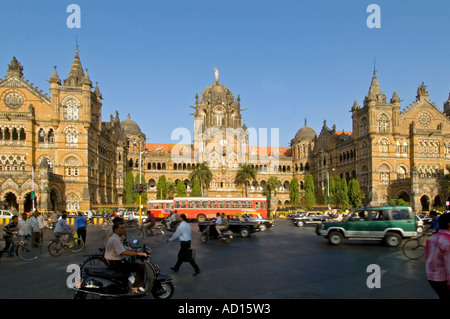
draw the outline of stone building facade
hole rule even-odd
[[[353,122],[352,131],[337,131],[335,125],[330,129],[325,122],[319,135],[305,122],[287,147],[269,146],[253,146],[251,138],[253,131],[243,121],[240,95],[235,98],[231,90],[220,82],[217,69],[214,82],[203,90],[200,97],[196,93],[193,108],[193,143],[150,143],[140,127],[129,117],[121,121],[117,112],[106,122],[102,122],[102,95],[97,84],[93,86],[87,71],[83,69],[77,49],[68,77],[61,81],[55,67],[49,79],[50,95],[44,93],[24,78],[22,65],[14,57],[8,66],[6,75],[0,82],[0,203],[9,208],[28,211],[34,206],[40,210],[85,210],[103,205],[120,205],[124,202],[126,173],[132,171],[135,177],[140,171],[148,187],[148,198],[155,198],[157,182],[161,175],[174,182],[183,181],[190,192],[192,186],[188,176],[195,165],[206,161],[214,177],[205,195],[212,197],[242,197],[244,189],[235,185],[234,181],[240,163],[249,163],[258,171],[257,178],[249,187],[249,196],[261,197],[270,176],[276,176],[282,184],[277,194],[278,204],[287,204],[289,200],[289,187],[293,176],[299,180],[301,192],[307,174],[313,174],[317,193],[323,193],[328,176],[339,176],[358,179],[366,201],[378,204],[401,197],[417,210],[445,205],[450,196],[441,183],[450,161],[450,97],[441,110],[431,102],[424,83],[417,90],[416,101],[405,109],[400,110],[400,99],[395,91],[389,101],[381,90],[375,71],[361,108],[356,100],[351,110]],[[36,198],[34,205],[31,197],[34,190]]]
[[[416,100],[412,104],[401,110],[399,97],[395,91],[389,101],[381,90],[375,71],[370,86],[361,108],[356,100],[351,108],[353,124],[352,132],[341,132],[328,128],[325,121],[321,131],[317,138],[311,159],[314,163],[314,175],[318,187],[323,189],[328,175],[357,179],[365,195],[365,202],[379,204],[388,202],[392,199],[402,199],[409,203],[416,211],[428,210],[434,207],[444,207],[449,199],[449,195],[442,182],[445,174],[449,173],[447,167],[450,163],[450,98],[445,103],[442,111],[430,100],[426,87],[423,82],[417,90]]]

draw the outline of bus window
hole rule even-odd
[[[188,208],[193,208],[194,207],[193,202],[194,201],[190,200],[188,202]]]
[[[255,209],[260,209],[260,202],[255,202]]]
[[[149,209],[153,209],[153,203],[149,203]]]
[[[154,209],[159,209],[160,207],[159,208],[159,203],[154,203]]]
[[[195,201],[195,208],[201,208],[201,204],[200,201]]]
[[[224,202],[222,201],[217,201],[217,208],[224,208]]]
[[[239,201],[235,200],[232,201],[233,208],[239,208]]]
[[[207,200],[203,200],[202,203],[202,208],[208,208],[208,201]],[[211,203],[213,203],[212,201]]]
[[[181,208],[186,208],[186,201],[184,200],[182,200],[180,204],[181,204]]]
[[[168,202],[167,204],[166,202],[166,207],[164,208],[168,209],[171,209],[172,207],[171,208],[172,204],[173,203]]]
[[[266,209],[266,202],[261,202],[261,207],[262,209]]]
[[[178,201],[175,201],[175,208],[180,208],[180,201],[176,200]]]
[[[247,201],[247,208],[253,208],[253,202],[251,201]]]
[[[225,208],[231,208],[231,201],[225,201]]]
[[[247,208],[247,202],[245,201],[241,201],[241,208]]]

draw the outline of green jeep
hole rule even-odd
[[[368,207],[355,209],[344,221],[338,222],[325,222],[318,224],[316,230],[317,235],[327,238],[330,244],[335,245],[342,243],[343,239],[370,240],[377,240],[384,241],[387,246],[394,247],[400,246],[403,238],[413,237],[417,235],[417,222],[411,208],[406,206],[382,206],[378,207]]]

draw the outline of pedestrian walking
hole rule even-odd
[[[78,212],[78,216],[75,220],[75,231],[77,231],[78,238],[83,240],[84,243],[86,243],[86,238],[87,230],[86,232],[87,225],[87,221],[86,219],[81,212]]]
[[[88,212],[88,216],[87,216],[90,223],[93,224],[93,213],[90,209]]]
[[[22,219],[19,220],[18,225],[18,230],[17,232],[21,240],[29,240],[29,239],[31,236],[31,226],[29,222],[28,217],[26,213],[23,213],[22,215]]]
[[[191,229],[190,225],[186,221],[186,214],[181,214],[178,219],[180,223],[178,225],[177,229],[170,239],[168,239],[168,243],[174,240],[179,239],[180,243],[180,249],[178,255],[178,259],[174,267],[170,267],[173,271],[178,272],[180,267],[183,262],[189,262],[194,269],[193,277],[201,273],[201,272],[193,257],[192,253],[191,244]]]
[[[10,223],[3,228],[4,232],[3,239],[4,237],[5,242],[5,246],[3,250],[3,252],[8,254],[8,257],[13,257],[14,255],[14,251],[16,246],[14,242],[13,236],[16,231],[17,232],[19,219],[17,215],[14,215],[12,218]]]
[[[46,226],[46,222],[44,218],[43,213],[38,213],[37,219],[39,223],[39,242],[42,243],[43,241],[44,229]]]
[[[439,231],[431,236],[427,241],[425,250],[426,268],[426,274],[430,285],[439,297],[441,299],[450,299],[450,212],[440,215],[438,220],[439,224]]]
[[[35,211],[33,211],[31,216],[29,220],[31,228],[32,242],[32,247],[35,247],[40,244],[39,243],[40,236],[39,229],[39,222],[37,218],[39,214],[39,212]]]

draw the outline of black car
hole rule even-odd
[[[319,223],[327,221],[331,221],[332,217],[326,214],[324,214],[320,212],[309,212],[307,213],[301,214],[297,217],[292,218],[292,223],[293,223],[299,227],[303,226],[307,223]]]
[[[243,215],[243,217],[250,221],[259,222],[261,223],[259,225],[260,231],[264,231],[273,227],[274,225],[274,220],[272,219],[267,219],[262,217],[262,215],[256,212],[244,212]]]
[[[225,214],[229,222],[229,227],[228,229],[234,233],[239,234],[243,237],[249,237],[251,233],[259,232],[261,231],[260,227],[261,223],[258,221],[251,221],[243,217],[244,214]],[[199,230],[202,232],[204,228],[208,226],[209,222],[210,221],[198,222]]]

